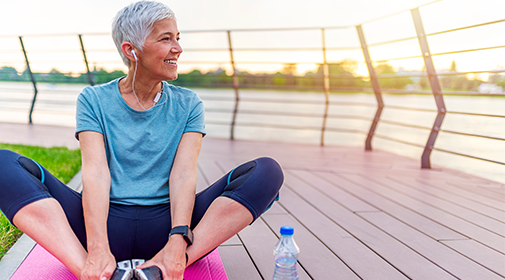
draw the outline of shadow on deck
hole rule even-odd
[[[360,148],[245,141],[233,141],[221,139],[205,138],[200,158],[197,189],[201,190],[238,164],[260,156],[272,156],[284,167],[285,179],[279,201],[257,221],[218,248],[230,279],[271,279],[274,267],[273,248],[276,242],[279,229],[283,224],[295,227],[295,239],[300,248],[299,267],[300,279],[505,279],[505,185],[455,171],[438,168],[431,170],[421,170],[418,161],[379,151],[365,152]]]

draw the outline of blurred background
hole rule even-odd
[[[204,101],[206,108],[206,120],[209,137],[291,142],[326,145],[364,146],[368,136],[374,148],[418,159],[428,150],[432,151],[431,160],[434,165],[452,168],[505,183],[505,0],[446,0],[438,1],[404,0],[305,1],[293,0],[231,0],[209,1],[186,0],[182,1],[162,1],[175,11],[184,51],[179,61],[179,78],[171,83],[193,89]],[[84,86],[103,83],[124,75],[127,70],[121,61],[110,35],[111,21],[117,12],[132,1],[64,1],[60,0],[34,1],[11,1],[0,13],[0,121],[75,126],[75,99]],[[419,15],[424,31],[423,35],[416,31],[415,14]],[[434,130],[438,133],[436,141],[428,141]],[[420,48],[420,40],[426,40],[428,49]],[[432,61],[434,72],[430,72],[430,67],[426,61]],[[369,55],[369,68],[365,54]]]

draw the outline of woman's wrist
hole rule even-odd
[[[186,258],[185,255],[187,247],[187,244],[184,238],[179,234],[175,235],[170,236],[169,240],[163,250],[165,255],[170,256],[171,256],[170,259],[176,256],[178,258],[182,256],[184,256],[184,262],[186,262]]]
[[[172,234],[169,239],[169,243],[172,243],[173,245],[180,246],[185,248],[187,247],[187,243],[183,236],[180,234]]]
[[[107,252],[111,250],[107,241],[103,242],[89,242],[88,240],[87,249],[88,253],[101,252]]]

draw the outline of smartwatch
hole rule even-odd
[[[174,234],[182,234],[183,237],[187,243],[188,247],[192,245],[193,241],[193,234],[189,226],[185,225],[186,226],[177,226],[171,229],[169,236],[169,238]]]

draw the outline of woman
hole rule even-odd
[[[182,279],[185,267],[193,263],[252,222],[273,203],[278,194],[283,178],[281,167],[271,158],[260,158],[237,167],[204,191],[195,195],[197,160],[205,130],[203,105],[199,97],[190,90],[170,85],[164,81],[177,79],[177,62],[182,51],[179,41],[179,33],[173,12],[162,3],[142,1],[130,5],[119,12],[113,22],[113,37],[119,52],[128,68],[127,76],[103,85],[85,88],[78,98],[76,136],[81,143],[83,188],[82,195],[69,189],[34,161],[9,151],[0,151],[0,207],[13,224],[26,233],[60,260],[80,279],[110,279],[119,261],[134,259],[148,259],[140,268],[159,267],[164,279]]]

